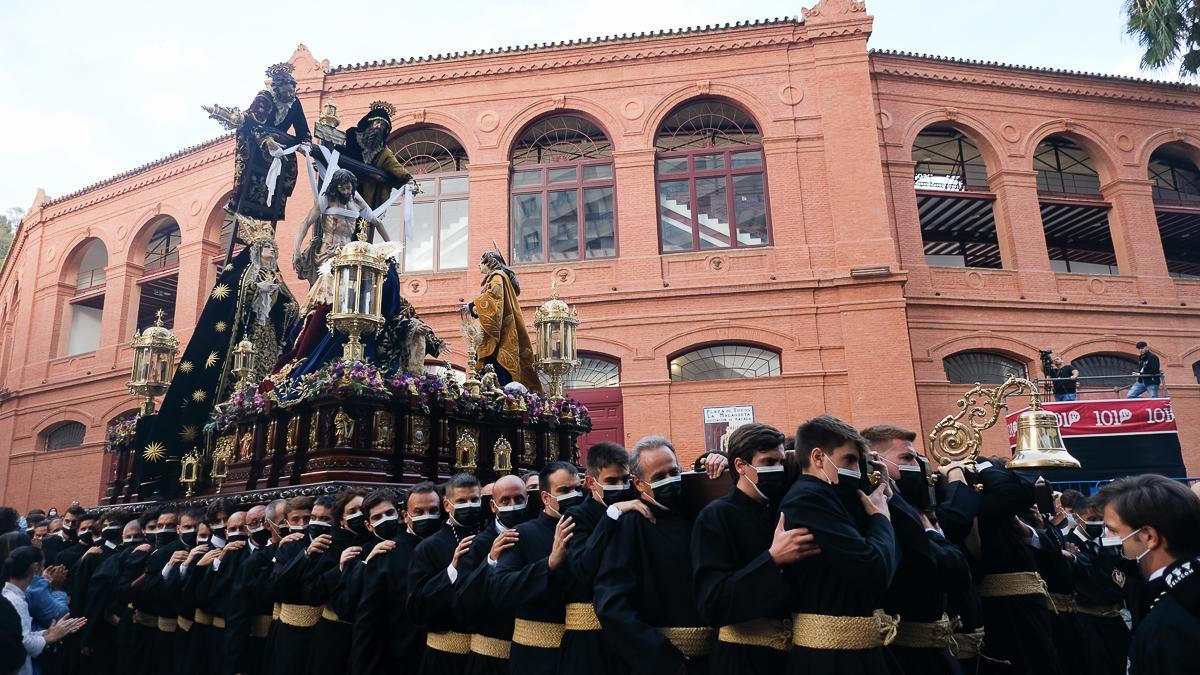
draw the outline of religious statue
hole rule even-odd
[[[355,424],[354,419],[343,410],[340,407],[334,417],[333,421],[335,433],[335,445],[341,447],[346,447],[350,445],[353,439]]]
[[[484,365],[483,373],[480,378],[480,387],[481,393],[484,397],[492,399],[498,399],[504,397],[504,392],[499,383],[499,379],[493,364],[488,363]]]
[[[269,221],[283,220],[287,198],[293,193],[298,175],[296,158],[290,154],[298,146],[306,146],[311,139],[305,115],[296,93],[296,80],[292,74],[294,65],[282,62],[267,69],[269,89],[261,90],[244,112],[215,105],[204,109],[228,128],[236,130],[236,152],[233,196],[226,209],[232,213]],[[277,167],[275,177],[269,178],[273,166]],[[268,189],[268,180],[276,187]],[[282,150],[286,145],[290,151]]]
[[[386,411],[380,410],[375,413],[375,436],[374,447],[378,450],[386,450],[390,449],[394,441],[394,418],[392,414]]]
[[[297,237],[293,265],[298,275],[309,283],[310,288],[319,281],[321,265],[333,258],[345,245],[354,239],[359,220],[363,219],[382,236],[383,241],[387,241],[387,234],[378,216],[357,192],[358,180],[354,173],[331,164],[327,171],[324,183],[319,192],[316,188],[316,180],[312,177],[316,202],[303,222],[301,230]],[[313,234],[307,248],[302,248],[303,241],[311,228]]]
[[[253,431],[249,431],[241,436],[239,443],[237,461],[247,461],[252,458],[253,452],[252,446],[253,444]]]
[[[471,303],[462,308],[461,312],[478,318],[481,332],[477,348],[475,369],[481,373],[485,364],[492,365],[501,386],[517,380],[533,392],[541,393],[541,386],[535,367],[536,359],[519,303],[520,286],[515,272],[507,266],[501,253],[497,251],[484,252],[478,268],[483,277],[480,295]]]
[[[377,176],[364,173],[359,176],[360,183],[359,192],[371,208],[377,208],[386,201],[391,190],[400,188],[412,180],[412,176],[402,165],[385,143],[392,128],[391,118],[395,113],[395,106],[385,101],[378,100],[371,102],[369,110],[354,128],[349,129],[346,134],[347,140],[343,155],[380,170],[387,179],[381,179]]]

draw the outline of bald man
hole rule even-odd
[[[196,606],[194,612],[187,657],[195,673],[220,673],[224,665],[225,634],[228,617],[234,604],[241,601],[234,595],[234,583],[245,559],[248,535],[246,528],[246,512],[241,511],[228,515],[224,520],[225,547],[211,549],[197,562],[195,571],[188,577],[185,592],[190,592]]]
[[[118,584],[124,572],[134,577],[144,564],[151,545],[145,543],[141,524],[135,519],[125,524],[122,530],[122,542],[115,553],[104,560],[87,581],[88,588],[82,615],[89,620],[79,634],[80,655],[79,672],[106,674],[117,672],[117,661],[119,634],[130,631],[120,631],[119,624],[129,621],[127,585],[123,594]],[[134,648],[126,643],[127,648]]]
[[[236,573],[231,569],[232,584],[225,616],[224,650],[225,668],[222,672],[255,675],[261,674],[267,646],[267,635],[272,619],[272,603],[267,592],[266,582],[271,570],[278,530],[270,523],[269,514],[282,519],[281,504],[272,503],[275,509],[258,505],[246,512],[244,522],[232,516],[227,522],[228,547],[245,540],[245,546],[234,559],[221,561],[220,568],[237,567]]]
[[[502,553],[516,544],[518,537],[516,526],[535,514],[528,508],[525,482],[515,475],[506,475],[492,485],[492,499],[489,506],[495,521],[479,533],[460,565],[461,572],[464,576],[456,589],[460,611],[466,616],[474,618],[470,652],[465,672],[472,675],[509,673],[508,653],[511,645],[514,620],[514,612],[496,607],[490,600],[488,593],[493,570]]]

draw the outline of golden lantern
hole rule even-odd
[[[343,361],[363,361],[366,346],[360,340],[360,336],[369,331],[377,330],[383,323],[381,308],[383,279],[387,266],[386,258],[380,253],[376,253],[360,231],[358,240],[348,243],[332,260],[332,271],[334,282],[334,297],[333,306],[327,320],[330,327],[349,336],[343,352]]]
[[[249,384],[249,380],[254,371],[254,364],[255,348],[253,343],[249,340],[243,339],[238,344],[233,351],[233,364],[232,372],[238,379],[237,386],[240,390]]]
[[[198,449],[194,447],[191,451],[181,459],[181,464],[180,483],[186,486],[186,497],[192,497],[194,494],[194,488],[199,479],[200,459]]]
[[[175,360],[179,347],[179,341],[172,331],[163,325],[164,313],[161,309],[157,311],[155,325],[135,334],[132,344],[134,358],[130,380],[127,386],[132,394],[142,397],[139,414],[145,415],[154,414],[154,399],[166,392],[174,375],[175,367]]]
[[[235,441],[234,436],[230,435],[219,439],[212,454],[212,466],[209,474],[216,486],[216,493],[220,493],[223,483],[228,477],[229,466],[233,459]]]
[[[557,400],[563,399],[562,378],[579,364],[576,349],[576,330],[579,323],[576,312],[558,297],[556,283],[552,288],[552,298],[548,300],[535,311],[534,322],[536,330],[538,359],[536,366],[550,378],[550,398]]]
[[[1062,441],[1057,415],[1042,409],[1037,386],[1027,379],[1010,376],[1003,384],[993,388],[986,388],[978,384],[957,401],[959,412],[944,418],[935,425],[930,435],[930,455],[943,466],[952,463],[973,464],[981,452],[983,443],[982,432],[994,426],[1007,406],[1005,399],[1012,395],[1026,394],[1030,395],[1030,408],[1018,415],[1016,453],[1007,467],[1016,469],[1039,468],[1080,468],[1081,463],[1067,451]]]

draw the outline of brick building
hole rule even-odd
[[[413,231],[407,232],[403,292],[463,361],[456,310],[478,290],[477,256],[497,242],[521,276],[526,317],[549,296],[552,279],[584,320],[578,343],[586,358],[571,386],[594,410],[597,432],[630,444],[645,433],[666,433],[691,457],[704,446],[703,408],[752,404],[757,419],[786,429],[824,410],[861,425],[886,421],[928,431],[969,384],[1015,371],[1039,375],[1038,349],[1053,346],[1094,376],[1128,373],[1138,339],[1147,339],[1162,359],[1189,468],[1200,469],[1200,321],[1193,308],[1200,303],[1200,153],[1200,89],[1176,84],[868,50],[872,20],[860,2],[824,0],[798,20],[782,19],[335,67],[299,47],[292,58],[309,122],[334,98],[345,127],[379,98],[397,106],[390,146],[423,181]],[[182,340],[191,334],[229,236],[223,208],[232,186],[233,139],[225,135],[64,196],[36,195],[0,276],[0,502],[22,506],[96,500],[102,490],[106,425],[137,406],[126,390],[132,334],[163,307]],[[311,196],[301,184],[277,233],[282,250],[289,253]],[[1003,429],[987,438],[1002,452]]]

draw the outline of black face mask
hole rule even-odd
[[[365,537],[368,533],[366,519],[364,514],[360,512],[346,517],[346,529],[350,532],[357,538]]]
[[[584,498],[583,494],[576,489],[575,492],[568,495],[561,495],[557,497],[558,509],[560,517],[565,516],[567,511],[583,502]]]
[[[531,515],[535,515],[526,503],[510,507],[499,507],[496,516],[497,520],[505,527],[510,529],[530,519]]]
[[[1094,540],[1102,537],[1103,535],[1104,526],[1103,522],[1091,522],[1083,521],[1086,534],[1089,538]]]
[[[436,516],[432,517],[414,517],[410,527],[415,536],[421,539],[427,538],[437,532],[441,525],[441,521],[439,517]]]
[[[603,503],[608,506],[636,498],[636,494],[629,481],[619,485],[603,485]]]
[[[101,534],[103,541],[110,543],[118,543],[121,539],[121,527],[107,527],[102,530]]]
[[[174,542],[178,537],[175,530],[169,530],[167,531],[160,531],[155,536],[155,542],[157,547],[162,548]]]
[[[663,507],[672,510],[676,509],[682,496],[682,487],[681,476],[677,475],[656,481],[657,485],[652,483],[653,497],[656,502]]]
[[[130,548],[135,548],[146,542],[145,537],[134,537],[130,539],[123,541],[123,547],[127,549]]]
[[[87,530],[79,535],[79,542],[86,546],[91,546],[94,542],[92,530]]]
[[[260,547],[266,546],[271,540],[271,533],[266,527],[262,527],[255,531],[251,531],[249,535],[250,540],[255,546]]]
[[[782,465],[776,466],[753,467],[756,473],[756,482],[751,481],[758,494],[765,499],[770,506],[778,506],[787,490],[788,486],[786,473]]]
[[[179,538],[189,550],[197,545],[197,532],[193,530],[190,532],[183,532],[179,533]]]
[[[456,506],[454,513],[454,520],[465,529],[469,531],[477,531],[482,523],[482,509],[481,505],[474,505],[461,504]]]
[[[244,542],[249,540],[249,536],[246,532],[230,533],[226,541],[231,543],[238,542]]]
[[[311,540],[314,540],[323,535],[330,535],[332,528],[330,524],[318,521],[310,521],[307,527],[307,532]]]
[[[222,525],[220,526],[214,526],[211,528],[212,536],[213,537],[221,539],[225,539],[226,526]]]
[[[903,499],[919,511],[931,507],[930,488],[927,477],[919,467],[899,466],[900,478],[895,482]]]
[[[540,498],[540,491],[535,488],[527,490],[527,507],[532,510],[532,517],[541,513],[544,507]]]
[[[397,516],[392,518],[378,522],[374,526],[374,534],[383,541],[394,540],[399,532],[399,520]]]

